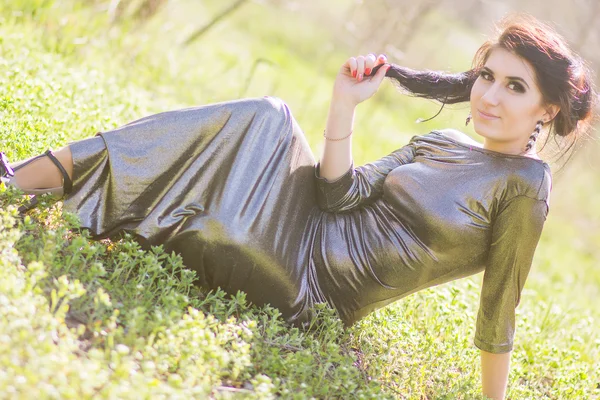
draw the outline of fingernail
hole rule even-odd
[[[371,72],[371,68],[367,68],[365,71],[365,75],[369,75]]]
[[[362,73],[358,75],[358,79],[359,81],[362,80],[363,74]]]
[[[352,73],[352,75],[355,79],[356,77],[357,72],[355,69]]]

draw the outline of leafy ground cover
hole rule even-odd
[[[0,187],[0,397],[9,398],[338,398],[477,399],[479,395],[479,353],[472,343],[481,276],[476,276],[420,292],[378,311],[346,331],[330,309],[320,308],[318,319],[307,332],[284,326],[276,309],[248,305],[242,292],[231,298],[220,292],[206,293],[193,285],[194,275],[183,266],[180,258],[157,247],[145,252],[130,236],[116,240],[92,241],[73,216],[62,212],[60,204],[48,198],[21,220],[15,210],[25,199],[13,190]],[[109,27],[103,2],[84,3],[67,1],[0,1],[0,148],[14,161],[150,114],[181,106],[270,93],[287,100],[317,153],[333,77],[338,66],[355,49],[335,49],[324,65],[307,62],[305,53],[328,33],[320,28],[320,35],[273,39],[274,27],[283,22],[297,26],[311,22],[256,3],[185,51],[172,45],[180,35],[176,28],[181,8],[167,10],[170,24],[159,18],[139,28],[132,21]],[[600,261],[599,166],[592,150],[575,159],[556,180],[550,214],[518,312],[517,342],[512,357],[509,397],[513,399],[583,399],[600,397],[600,314],[595,306],[600,292]],[[412,125],[412,121],[435,110],[435,105],[406,99],[386,88],[358,111],[356,130],[372,134],[356,137],[356,163],[377,158],[426,127]],[[277,74],[257,74],[246,88],[248,68],[261,56],[279,65]],[[178,2],[205,20],[218,3]],[[458,126],[450,115],[435,123]]]

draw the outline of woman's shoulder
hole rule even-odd
[[[426,134],[416,135],[411,138],[411,142],[416,142],[420,141],[429,142],[442,142],[452,144],[456,144],[469,147],[470,146],[482,149],[483,145],[461,131],[454,129],[440,129],[434,130]]]
[[[420,142],[424,144],[441,145],[446,149],[456,150],[458,154],[465,155],[465,163],[477,167],[478,174],[485,174],[490,179],[496,180],[500,179],[504,182],[506,190],[504,194],[509,197],[521,195],[547,201],[552,187],[552,179],[550,167],[543,160],[519,155],[505,154],[483,148],[482,144],[473,139],[468,135],[456,129],[439,129],[424,135],[413,137],[412,142]],[[480,156],[471,160],[473,154],[477,154]],[[462,164],[457,162],[453,158],[453,164]]]
[[[452,139],[460,143],[465,145],[474,146],[479,148],[483,148],[483,145],[470,137],[466,134],[458,130],[454,129],[446,128],[448,129],[442,129],[433,131],[430,133],[440,136]]]

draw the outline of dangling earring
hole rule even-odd
[[[468,125],[470,122],[472,118],[472,115],[470,111],[466,119],[465,126],[469,126]]]
[[[529,140],[525,148],[525,151],[528,151],[533,147],[542,128],[544,123],[541,119],[537,123],[533,133],[530,135]]]

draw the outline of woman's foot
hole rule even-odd
[[[4,153],[0,153],[0,177],[5,185],[10,185],[18,188],[27,194],[36,195],[49,193],[55,196],[61,197],[65,194],[71,193],[72,187],[72,181],[70,175],[59,160],[51,150],[45,151],[45,153],[16,164],[10,165]],[[65,161],[71,161],[67,164],[67,168],[72,172],[72,161],[70,152],[67,147],[60,150],[60,157]]]
[[[7,185],[11,178],[14,177],[14,170],[11,168],[5,155],[3,152],[0,152],[0,180]]]

